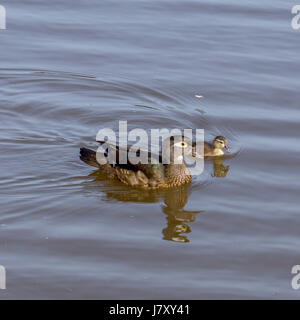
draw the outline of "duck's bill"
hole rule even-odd
[[[225,146],[226,151],[228,151],[229,153],[230,149],[228,146],[227,146]]]
[[[194,142],[192,145],[192,157],[196,157],[197,159],[198,155],[196,148],[196,144]]]
[[[199,154],[196,150],[196,146],[194,145],[193,144],[192,153],[192,157],[197,158],[195,159],[199,158],[197,159],[203,159],[203,155]]]
[[[196,148],[194,146],[192,149],[192,156],[195,157],[197,156]]]

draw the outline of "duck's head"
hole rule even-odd
[[[192,139],[186,138],[188,137],[177,135],[179,136],[172,136],[164,140],[163,145],[163,153],[165,152],[166,156],[168,151],[170,154],[171,162],[176,162],[174,163],[182,162],[184,156],[195,156],[195,148],[191,140]]]
[[[228,151],[230,151],[230,148],[228,147],[228,143],[225,137],[221,136],[217,136],[217,138],[216,136],[213,142],[213,145],[215,149],[221,149],[225,148]]]

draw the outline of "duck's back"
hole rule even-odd
[[[204,142],[204,154],[205,156],[209,156],[212,155],[213,151],[213,147],[210,143],[206,142]]]

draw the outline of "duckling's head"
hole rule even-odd
[[[221,149],[225,148],[228,151],[230,151],[230,148],[228,147],[228,143],[225,137],[221,136],[216,136],[218,137],[215,137],[213,144],[215,149]]]

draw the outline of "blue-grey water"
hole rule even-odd
[[[0,290],[0,299],[53,299],[200,299],[204,298],[237,299],[300,299],[300,292],[291,287],[291,267],[300,263],[300,176],[299,172],[300,86],[300,31],[291,28],[291,8],[298,2],[285,0],[228,1],[214,0],[164,0],[40,1],[0,0],[7,10],[7,30],[0,30],[0,263],[6,269],[6,290]],[[96,149],[95,137],[98,130],[105,127],[117,128],[117,120],[127,120],[131,128],[204,128],[207,141],[220,134],[226,136],[233,152],[222,161],[205,161],[205,172],[189,186],[173,190],[152,192],[132,189],[109,180],[79,160],[79,148],[85,146]]]

